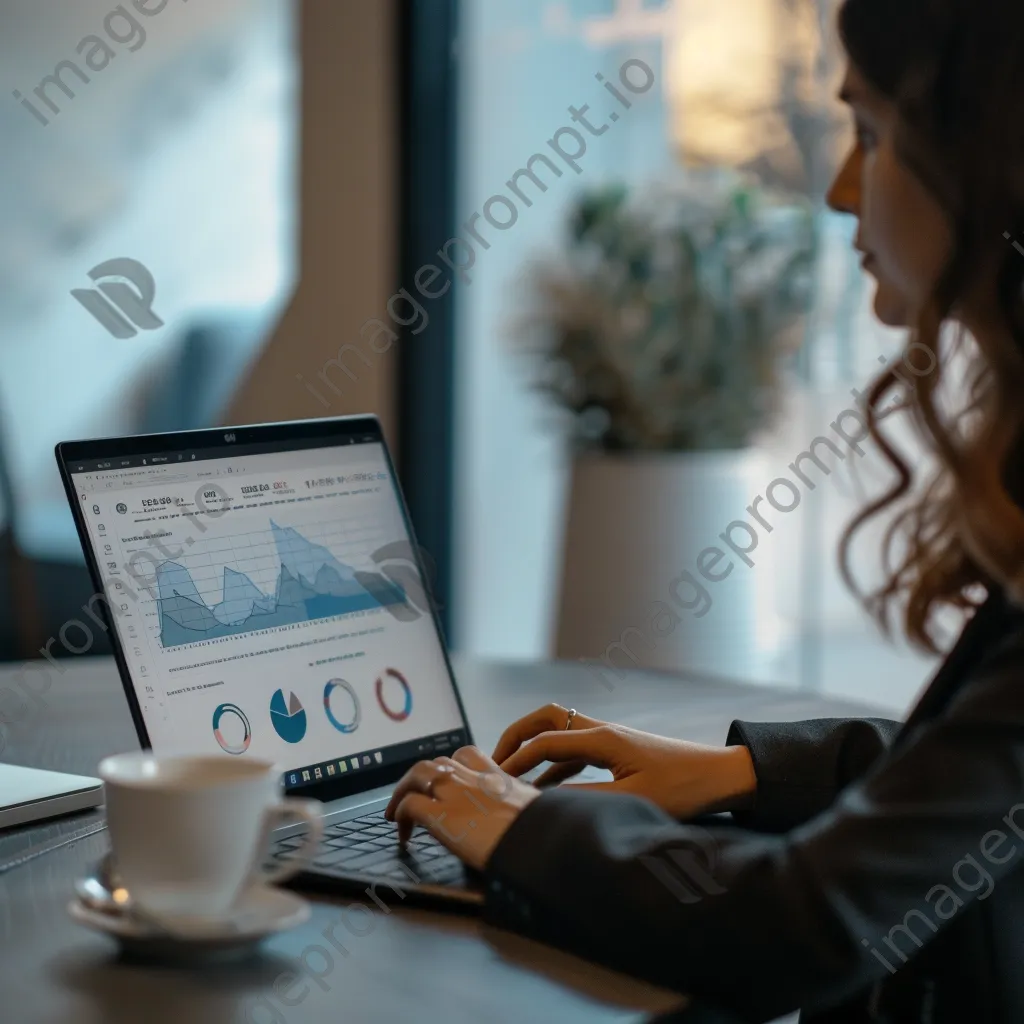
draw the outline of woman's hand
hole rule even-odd
[[[623,792],[646,797],[675,818],[693,817],[697,813],[740,809],[749,804],[756,789],[756,778],[749,752],[743,746],[716,747],[662,737],[577,714],[569,730],[565,729],[570,713],[558,704],[549,704],[512,724],[500,737],[492,759],[510,776],[520,776],[546,761],[555,762],[533,784],[539,787],[559,783],[575,775],[589,765],[611,770],[615,781],[604,783],[579,784],[579,788],[601,791]]]
[[[523,808],[540,795],[539,789],[509,776],[475,746],[460,748],[452,757],[443,757],[417,763],[400,780],[385,811],[385,817],[398,823],[399,842],[404,845],[416,824],[422,826],[450,850],[472,867],[482,870],[495,847]]]

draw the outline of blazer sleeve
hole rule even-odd
[[[725,745],[745,745],[750,752],[758,785],[754,807],[733,814],[739,824],[760,831],[785,831],[809,820],[829,807],[842,789],[863,775],[888,750],[902,726],[900,722],[874,718],[862,719],[821,719],[787,723],[764,723],[732,722]]]
[[[769,1020],[799,1008],[813,1011],[840,1003],[891,973],[935,939],[964,909],[990,894],[982,875],[995,885],[1024,860],[1024,647],[1019,631],[996,645],[941,715],[915,727],[860,780],[842,791],[830,809],[783,835],[677,823],[646,800],[628,795],[554,788],[533,801],[510,827],[485,866],[486,919],[654,982],[716,1002],[751,1019]]]

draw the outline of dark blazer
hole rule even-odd
[[[726,742],[749,746],[759,782],[755,807],[735,816],[731,827],[677,823],[643,798],[555,788],[533,801],[509,829],[486,865],[486,919],[720,1006],[744,1021],[768,1021],[800,1008],[802,1023],[1021,1024],[1024,1020],[1024,650],[1024,613],[996,589],[974,615],[904,725],[881,720],[825,720],[769,725],[734,722]]]

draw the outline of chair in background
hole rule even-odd
[[[38,655],[38,647],[42,640],[42,625],[36,580],[31,561],[18,543],[17,511],[12,480],[6,457],[6,434],[3,416],[0,411],[0,502],[2,506],[3,520],[0,530],[0,570],[4,584],[0,590],[0,657],[6,660],[28,658]]]

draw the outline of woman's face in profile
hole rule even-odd
[[[895,105],[872,88],[850,64],[839,96],[851,107],[856,133],[855,141],[828,194],[827,201],[831,208],[857,216],[859,224],[854,246],[864,254],[864,267],[878,282],[873,309],[881,322],[892,327],[910,326],[928,298],[952,247],[952,234],[947,216],[921,182],[897,160],[893,143],[896,120]]]

